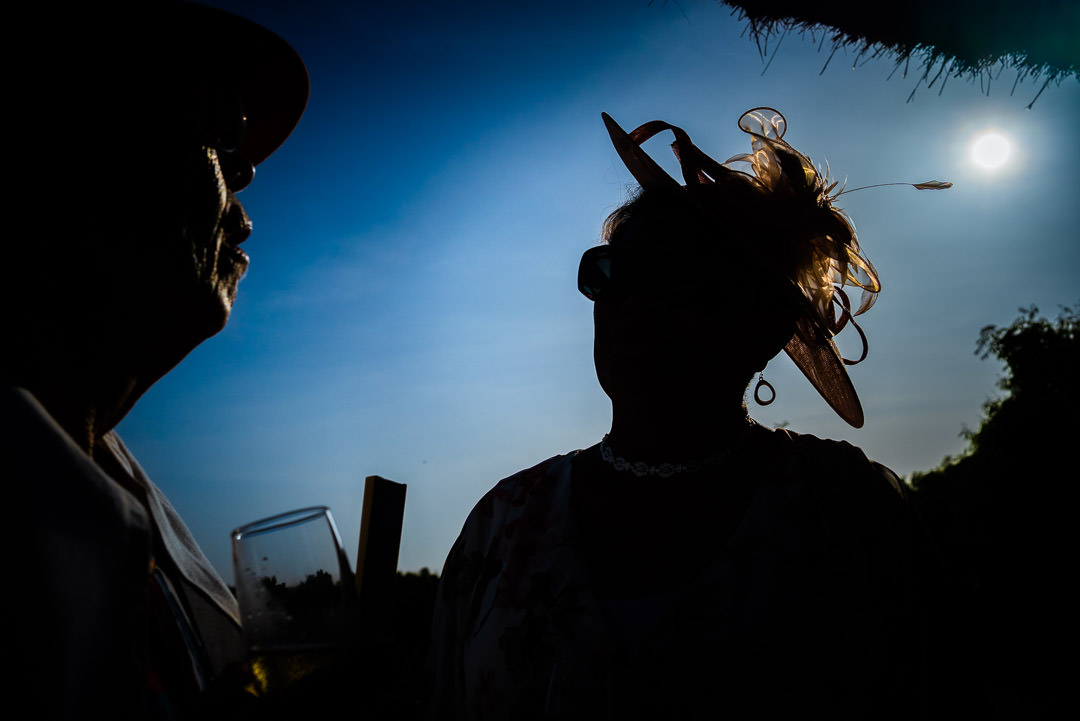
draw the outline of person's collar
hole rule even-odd
[[[153,483],[114,431],[103,436],[99,445],[99,452],[107,452],[118,467],[125,469],[133,482],[145,491],[145,502],[167,552],[184,578],[217,606],[237,624],[241,624],[238,606],[235,598],[204,554],[185,524],[161,490]]]

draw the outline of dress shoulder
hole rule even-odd
[[[560,463],[569,463],[574,453],[553,456],[531,467],[518,472],[501,480],[481,497],[465,520],[459,541],[463,538],[474,537],[478,535],[487,536],[496,528],[504,526],[528,511],[534,513],[549,504],[552,495],[558,491]]]
[[[494,628],[507,620],[491,620],[501,614],[513,613],[522,605],[515,593],[521,580],[536,577],[534,566],[550,561],[551,538],[559,533],[553,521],[559,516],[560,496],[568,492],[569,467],[574,454],[555,456],[501,480],[480,499],[469,514],[458,537],[448,553],[439,582],[433,615],[429,651],[429,666],[432,676],[431,714],[438,718],[477,718],[476,700],[467,689],[475,678],[466,681],[465,648],[475,646],[480,628]],[[502,651],[488,649],[489,656],[500,660],[494,669],[503,670]]]
[[[482,496],[468,515],[460,533],[448,554],[442,574],[444,586],[453,583],[463,593],[475,586],[494,571],[522,538],[535,537],[547,523],[558,504],[557,496],[562,489],[559,482],[568,472],[573,453],[554,456],[503,479]]]
[[[847,441],[842,440],[824,439],[811,434],[798,433],[784,429],[778,429],[773,432],[791,443],[793,449],[810,468],[830,471],[829,475],[847,480],[861,479],[865,482],[885,488],[898,497],[905,498],[908,494],[906,487],[897,474],[885,465],[868,458],[863,450]]]
[[[906,515],[912,513],[912,499],[907,487],[897,474],[885,465],[868,458],[862,449],[846,441],[825,439],[809,434],[802,434],[782,429],[773,430],[775,440],[787,449],[787,462],[795,475],[809,484],[818,492],[844,507],[850,508],[863,518],[871,518],[881,513]]]

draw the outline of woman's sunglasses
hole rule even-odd
[[[671,256],[632,247],[605,244],[587,249],[582,256],[578,272],[578,290],[590,300],[596,301],[600,299],[611,300],[632,293],[645,293],[661,298],[692,294],[695,288],[707,284],[705,277],[696,278],[692,263],[684,253],[676,253]]]
[[[581,293],[590,300],[595,301],[603,295],[612,286],[612,272],[615,253],[615,249],[607,244],[587,249],[582,256],[578,271],[578,288]]]

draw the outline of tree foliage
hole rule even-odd
[[[976,431],[964,433],[969,445],[959,458],[947,458],[939,468],[912,476],[913,493],[938,549],[942,573],[937,634],[945,638],[950,680],[962,689],[963,698],[979,702],[979,711],[1003,717],[1050,718],[1052,701],[1064,682],[1057,660],[1045,653],[1048,640],[1061,635],[1072,612],[1065,600],[1070,597],[1074,521],[1069,515],[1076,472],[1071,423],[1080,399],[1080,314],[1065,306],[1054,321],[1040,316],[1033,305],[1007,326],[982,328],[975,349],[981,358],[995,357],[1006,367],[998,385],[1003,394],[984,403],[982,422]]]
[[[1048,460],[1053,460],[1053,452],[1038,452],[1066,431],[1080,395],[1080,313],[1076,308],[1062,307],[1059,316],[1053,321],[1039,315],[1038,307],[1021,308],[1019,317],[1006,327],[989,325],[980,330],[975,353],[984,360],[992,356],[1004,363],[1005,370],[997,385],[1005,394],[983,404],[984,415],[978,430],[962,432],[968,441],[968,448],[959,459],[948,459],[935,471],[914,474],[912,482],[916,489],[926,489],[963,462],[978,466],[980,471],[1004,463],[1008,469],[1018,462],[1025,467],[1044,466]]]
[[[998,384],[1007,395],[984,405],[985,418],[979,430],[969,435],[973,453],[982,448],[991,449],[1008,447],[1010,434],[1026,434],[1053,420],[1064,421],[1063,412],[1073,410],[1067,406],[1078,397],[1078,370],[1080,366],[1080,320],[1076,310],[1065,307],[1055,322],[1039,317],[1037,307],[1021,309],[1021,316],[1009,326],[1001,328],[991,325],[981,330],[976,349],[982,359],[993,356],[1004,362],[1007,371]]]

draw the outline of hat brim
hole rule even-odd
[[[860,400],[830,333],[824,326],[810,302],[792,279],[772,270],[773,266],[748,239],[738,238],[751,257],[760,259],[758,266],[771,273],[781,286],[788,289],[790,298],[801,308],[798,328],[783,349],[827,403],[849,425],[860,429],[864,423],[864,415]],[[701,152],[694,147],[681,129],[659,120],[644,124],[628,135],[606,112],[601,114],[612,142],[623,163],[645,190],[678,191],[685,187],[663,170],[639,145],[662,130],[672,130],[678,139],[673,146],[677,156],[692,149],[696,154]],[[701,202],[697,196],[689,194],[685,198],[699,210],[719,222],[724,222],[708,204]],[[713,162],[709,165],[712,172],[736,172]],[[687,148],[679,149],[680,141]]]
[[[237,85],[247,120],[244,143],[240,152],[254,165],[258,165],[283,144],[296,126],[306,106],[309,95],[309,79],[306,66],[296,51],[282,38],[255,22],[220,9],[198,4],[184,2],[175,4],[179,22],[212,51],[224,77]]]
[[[808,322],[801,326],[811,340],[805,342],[797,331],[783,349],[827,403],[842,419],[854,428],[861,428],[864,424],[864,415],[860,400],[847,372],[843,361],[833,341],[812,318],[807,318]]]

